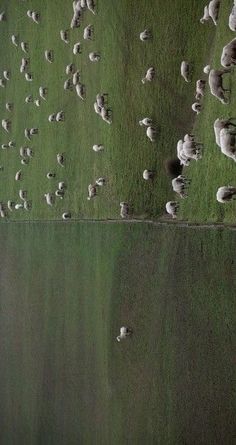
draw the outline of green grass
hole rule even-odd
[[[0,441],[2,445],[21,444],[105,444],[143,443],[164,445],[201,444],[231,445],[234,441],[235,409],[235,321],[234,301],[235,285],[235,232],[210,230],[160,229],[146,225],[132,225],[88,223],[63,225],[62,224],[5,224],[0,231],[1,253],[0,333],[1,341],[0,383],[1,417]],[[133,328],[133,337],[122,343],[115,340],[123,323]]]

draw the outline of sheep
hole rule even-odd
[[[139,34],[139,36],[140,40],[144,42],[152,38],[152,34],[151,34],[150,30],[146,29],[144,31]]]
[[[72,90],[73,88],[73,83],[71,79],[67,79],[64,83],[64,90]]]
[[[87,8],[87,4],[86,0],[80,0],[80,4],[82,9],[86,9]]]
[[[200,100],[204,95],[205,88],[206,84],[206,81],[204,80],[199,79],[198,81],[197,79],[196,86],[196,94],[195,96],[196,100]]]
[[[5,11],[4,11],[0,13],[0,22],[5,21],[6,21],[6,15]]]
[[[174,220],[177,216],[177,211],[179,207],[179,204],[175,201],[170,201],[166,203],[166,212],[171,215]]]
[[[93,35],[94,31],[93,25],[90,24],[84,28],[83,35],[84,40],[91,40],[93,39]]]
[[[26,103],[28,103],[26,104],[33,102],[33,96],[32,95],[28,95],[27,97],[26,95],[25,102]]]
[[[111,124],[112,123],[111,110],[109,109],[104,108],[106,107],[101,107],[101,110],[100,114],[102,118],[107,124]]]
[[[20,47],[21,45],[21,48],[24,53],[28,53],[29,49],[29,46],[27,42],[21,42]]]
[[[34,127],[30,129],[30,134],[31,136],[37,134],[38,134],[39,130],[38,128],[34,128]]]
[[[129,216],[130,208],[129,204],[126,202],[121,202],[120,205],[120,215],[122,219],[124,219],[128,217]]]
[[[10,80],[10,71],[6,70],[3,71],[3,76],[6,80]]]
[[[183,165],[188,166],[190,163],[191,159],[188,158],[183,152],[183,141],[181,140],[179,140],[177,144],[177,156],[180,161],[180,164]]]
[[[20,170],[16,172],[18,173],[15,174],[15,180],[18,181],[22,179],[22,171]]]
[[[205,74],[209,74],[209,73],[211,69],[210,65],[206,65],[203,69],[203,71]]]
[[[234,0],[234,4],[232,8],[231,12],[229,16],[229,22],[228,22],[230,30],[235,31],[236,31],[236,3]]]
[[[25,190],[20,189],[19,192],[19,196],[21,200],[25,201],[27,197],[27,191]]]
[[[221,147],[220,142],[220,131],[224,128],[230,128],[230,126],[236,127],[236,125],[232,123],[230,118],[228,119],[223,119],[217,118],[214,123],[213,128],[214,128],[215,138],[216,144],[220,147]]]
[[[95,113],[101,115],[101,108],[97,103],[96,101],[94,104],[94,109]]]
[[[65,42],[67,45],[69,42],[69,30],[61,30],[60,33],[61,40]]]
[[[202,106],[199,102],[194,102],[196,103],[193,103],[191,107],[194,112],[196,112],[196,114],[199,114],[201,112]]]
[[[143,172],[143,176],[142,174],[144,180],[152,180],[154,178],[155,174],[155,172],[154,171],[145,169]]]
[[[19,39],[17,35],[12,35],[11,38],[11,40],[14,46],[18,47],[19,43]]]
[[[55,202],[55,196],[54,194],[47,192],[49,193],[45,193],[44,196],[46,200],[46,203],[50,206],[52,206]]]
[[[5,131],[9,133],[11,129],[11,121],[8,119],[3,119],[2,122],[2,127]]]
[[[120,341],[125,339],[129,336],[132,335],[133,331],[129,328],[124,326],[120,328],[120,335],[116,337],[116,338],[119,343]]]
[[[31,73],[25,73],[25,77],[26,81],[30,81],[29,82],[33,81],[33,77]]]
[[[85,85],[79,82],[78,82],[75,88],[76,90],[77,95],[83,100],[85,100],[86,96],[86,92]]]
[[[8,145],[10,148],[14,148],[16,145],[17,144],[13,141],[9,141]]]
[[[5,88],[6,86],[6,80],[1,78],[0,79],[0,87]]]
[[[230,101],[225,97],[224,93],[229,91],[231,91],[224,88],[223,87],[223,78],[222,80],[223,75],[230,72],[230,69],[218,70],[216,70],[212,69],[209,74],[208,83],[209,81],[210,90],[212,95],[213,95],[224,104],[226,104]]]
[[[104,93],[102,94],[97,94],[96,97],[96,102],[97,104],[100,108],[105,107],[106,100],[105,99],[106,94]]]
[[[185,176],[181,175],[180,175],[172,180],[172,185],[173,191],[177,193],[182,198],[186,198],[187,196],[187,192],[186,190],[188,185],[190,184],[191,180],[187,179]]]
[[[104,186],[106,183],[106,179],[104,178],[100,178],[95,181],[96,185],[100,186]]]
[[[87,200],[91,200],[93,198],[97,195],[97,190],[96,185],[89,184],[88,189],[88,195]]]
[[[153,81],[153,80],[155,76],[155,71],[154,67],[150,67],[147,71],[144,78],[141,80],[144,85],[146,82],[150,82]]]
[[[65,120],[65,115],[64,111],[59,111],[56,115],[56,120],[57,122],[61,122]]]
[[[19,152],[21,157],[26,157],[27,155],[27,147],[20,147],[20,148]]]
[[[235,131],[231,130],[228,128],[224,128],[220,130],[220,142],[221,152],[228,157],[233,159],[236,163],[236,135]]]
[[[57,156],[57,163],[62,167],[64,167],[65,159],[63,152],[62,154],[58,153]]]
[[[95,9],[95,5],[94,0],[86,0],[88,10],[92,12],[94,15],[96,14]]]
[[[56,174],[51,172],[48,172],[46,175],[47,179],[51,179],[56,177]]]
[[[223,203],[225,203],[233,200],[236,195],[236,188],[232,186],[228,185],[229,186],[223,186],[217,189],[216,198],[218,202]]]
[[[63,199],[64,198],[64,194],[65,194],[64,190],[59,190],[59,189],[55,191],[55,196],[61,198],[59,199]]]
[[[190,82],[190,66],[188,62],[184,61],[182,61],[180,69],[181,75],[184,79],[186,82]]]
[[[196,161],[200,159],[201,159],[202,155],[201,154],[202,144],[199,144],[193,141],[184,141],[183,144],[182,148],[182,152],[181,154],[185,156],[188,159],[195,159]]]
[[[79,82],[80,80],[80,73],[78,69],[73,75],[72,82],[75,87]]]
[[[32,15],[31,17],[33,21],[37,24],[39,24],[40,18],[40,14],[38,12],[34,11],[33,10]]]
[[[104,146],[100,144],[97,145],[96,143],[92,148],[93,148],[93,151],[98,152],[104,150]]]
[[[9,148],[9,145],[7,144],[3,144],[2,143],[1,148],[4,150]]]
[[[147,117],[139,121],[139,125],[141,126],[145,126],[149,127],[151,126],[153,122],[151,121],[153,120]]]
[[[64,190],[66,189],[66,185],[65,182],[62,181],[58,183],[58,190],[61,190],[59,191]]]
[[[32,158],[34,153],[33,154],[33,150],[28,147],[26,149],[26,154],[27,156]]]
[[[195,141],[195,136],[192,134],[186,134],[184,137],[184,141]]]
[[[33,11],[31,10],[27,10],[27,13],[26,13],[29,18],[32,18]]]
[[[72,30],[73,29],[80,27],[80,16],[78,15],[75,16],[74,15],[71,21],[71,22],[70,26]]]
[[[22,58],[21,61],[21,68],[22,66],[25,70],[28,66],[29,68],[30,62],[30,58]]]
[[[76,70],[75,64],[74,63],[70,63],[72,64],[68,64],[66,67],[66,70],[65,71],[67,75],[72,74],[74,74]]]
[[[29,201],[25,200],[23,204],[24,208],[26,211],[30,211],[32,208],[32,201]]]
[[[14,207],[15,209],[15,203],[13,201],[9,200],[7,202],[7,206],[10,211],[12,212],[13,210]]]
[[[28,165],[29,163],[29,159],[22,159],[21,162],[22,165]]]
[[[0,217],[2,218],[6,218],[7,216],[7,214],[5,210],[1,210],[0,213]]]
[[[6,110],[10,112],[13,110],[14,106],[14,104],[9,102],[7,102],[5,106],[6,106]]]
[[[157,132],[155,128],[150,126],[148,128],[147,126],[146,134],[148,138],[149,138],[151,142],[155,142],[156,136],[156,132]]]
[[[92,62],[96,62],[100,61],[101,57],[100,53],[96,52],[90,52],[89,55],[89,60]]]
[[[54,60],[54,54],[53,50],[45,50],[44,54],[45,56],[46,61],[49,61],[47,62],[52,63]]]
[[[68,220],[71,219],[71,213],[69,212],[64,212],[62,215],[62,219],[64,220]]]
[[[36,99],[35,101],[34,99],[34,103],[38,108],[40,106],[41,102],[41,100],[40,99]]]
[[[81,43],[79,42],[75,44],[74,45],[73,49],[73,53],[74,55],[78,54],[81,54],[82,52],[81,47]]]
[[[204,24],[204,22],[209,20],[211,18],[214,24],[217,25],[218,17],[219,16],[220,0],[211,0],[208,6],[205,6],[204,10],[204,14],[202,18],[200,20],[201,23]]]
[[[39,96],[44,100],[46,100],[47,92],[48,94],[48,89],[46,87],[40,86],[39,89]]]
[[[22,203],[17,203],[16,205],[15,203],[15,208],[16,210],[23,209],[24,208],[24,204]]]
[[[48,121],[51,122],[55,122],[56,120],[56,115],[57,117],[56,113],[54,113],[48,116]]]
[[[221,65],[226,68],[236,64],[236,38],[234,38],[226,45],[223,48],[221,56]]]
[[[25,127],[24,134],[26,139],[31,140],[30,129],[26,128]]]

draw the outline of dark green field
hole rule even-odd
[[[1,420],[0,445],[75,444],[121,445],[125,444],[196,445],[231,445],[235,443],[236,373],[235,288],[236,284],[235,265],[236,233],[228,231],[211,231],[156,228],[148,225],[92,224],[30,224],[3,225],[1,231],[0,354],[0,414]],[[133,327],[133,337],[120,344],[114,339],[123,323]]]

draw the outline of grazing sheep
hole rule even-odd
[[[31,136],[37,134],[38,134],[39,130],[38,128],[31,128],[30,130],[30,134]]]
[[[45,56],[46,61],[49,61],[47,62],[52,63],[54,60],[54,54],[53,50],[45,50],[44,54]]]
[[[15,203],[15,208],[16,210],[23,209],[24,208],[24,204],[20,203],[16,204]]]
[[[143,179],[148,180],[152,180],[154,177],[155,176],[155,172],[154,171],[145,169],[143,172]]]
[[[67,75],[72,74],[74,74],[76,70],[75,64],[73,63],[70,64],[66,66],[66,70],[65,71]]]
[[[80,27],[80,17],[77,13],[76,15],[74,15],[71,21],[70,27],[72,28],[70,29],[74,29]]]
[[[95,145],[92,146],[94,147],[92,147],[95,152],[98,152],[104,150],[104,146],[100,144],[97,145],[96,143]]]
[[[177,156],[180,161],[180,164],[186,166],[188,166],[190,163],[191,159],[188,158],[183,152],[183,141],[181,140],[179,140],[177,144]]]
[[[20,170],[16,172],[18,173],[15,174],[15,180],[18,181],[22,179],[22,171]]]
[[[73,75],[72,81],[74,86],[75,86],[79,83],[80,79],[80,73],[78,69]]]
[[[48,90],[46,87],[40,86],[39,89],[39,96],[44,100],[46,100],[46,98]]]
[[[11,38],[11,40],[14,46],[18,47],[19,43],[19,39],[17,35],[12,35]]]
[[[32,158],[34,154],[32,148],[31,150],[28,146],[26,149],[26,154],[27,156]]]
[[[46,175],[47,178],[50,179],[57,177],[56,176],[56,174],[51,172],[48,172]]]
[[[44,194],[45,200],[46,198],[46,203],[50,206],[52,206],[55,202],[55,195],[51,193],[47,192],[49,193]]]
[[[222,78],[224,74],[229,73],[230,73],[230,69],[218,70],[216,70],[212,69],[209,74],[208,83],[209,81],[210,90],[212,95],[213,95],[224,104],[226,104],[229,102],[223,93],[231,91],[224,88],[223,87],[223,80]]]
[[[172,181],[172,185],[173,191],[177,193],[182,198],[186,198],[187,196],[187,186],[190,184],[191,180],[187,179],[185,176],[181,175],[177,176],[179,177],[173,179]]]
[[[128,336],[132,335],[133,331],[129,328],[124,326],[120,328],[120,335],[116,337],[117,341],[120,342],[122,340],[126,339]]]
[[[26,13],[29,18],[32,18],[33,11],[31,10],[27,10],[27,13]]]
[[[5,88],[6,86],[6,80],[1,78],[0,79],[0,87]]]
[[[60,33],[61,40],[65,42],[67,45],[69,42],[69,30],[64,30],[66,31],[61,30]]]
[[[156,130],[154,127],[149,126],[146,131],[146,134],[148,138],[149,138],[151,142],[155,142],[156,136],[157,131]]]
[[[106,179],[104,178],[100,178],[95,181],[96,185],[100,186],[104,186],[106,183]]]
[[[97,190],[96,185],[89,184],[88,189],[88,195],[87,200],[91,200],[93,198],[97,195]]]
[[[28,53],[29,49],[29,46],[27,42],[21,42],[21,48],[24,53]]]
[[[226,68],[231,66],[236,65],[236,38],[234,38],[226,45],[223,48],[221,56],[221,65]]]
[[[179,207],[179,204],[175,201],[170,201],[166,203],[166,212],[171,215],[174,220],[177,216],[177,212]]]
[[[55,196],[60,198],[61,199],[65,198],[64,197],[65,191],[63,190],[59,190],[59,189],[55,191]]]
[[[65,159],[64,154],[62,154],[58,153],[57,156],[57,163],[62,167],[64,167]]]
[[[6,13],[3,11],[4,12],[0,13],[0,22],[5,21],[6,21]]]
[[[96,62],[100,61],[101,57],[99,53],[97,52],[90,52],[89,54],[89,58],[91,62]]]
[[[140,33],[139,37],[142,42],[143,40],[143,42],[148,40],[152,38],[152,36],[151,32],[147,29],[144,30],[144,31]]]
[[[71,219],[71,213],[69,212],[64,212],[62,215],[62,219],[64,220],[68,220]]]
[[[216,198],[218,202],[223,203],[225,203],[233,200],[236,195],[236,188],[232,186],[228,185],[229,186],[223,186],[217,189]]]
[[[147,71],[144,78],[142,79],[142,83],[145,84],[146,82],[150,82],[153,81],[153,80],[155,76],[155,71],[154,67],[150,67]]]
[[[6,70],[3,71],[3,76],[6,80],[10,80],[10,71]]]
[[[13,103],[7,102],[6,105],[6,110],[10,112],[12,111],[14,107]]]
[[[67,79],[64,83],[64,90],[73,90],[73,83],[71,79]]]
[[[93,35],[94,31],[93,25],[89,24],[86,28],[84,28],[83,36],[84,40],[91,40],[93,39]]]
[[[111,110],[109,109],[104,108],[106,107],[101,107],[101,109],[100,114],[102,118],[107,124],[111,124],[112,122],[111,114]]]
[[[7,201],[7,206],[10,211],[13,211],[13,208],[15,208],[15,202],[14,202],[10,200]]]
[[[20,148],[19,152],[21,157],[26,157],[27,155],[27,147],[20,147]]]
[[[95,10],[95,4],[94,0],[86,0],[88,10],[92,12],[95,16],[96,13]]]
[[[181,75],[184,79],[186,82],[190,82],[190,66],[188,62],[184,61],[182,61],[180,69],[181,73]]]
[[[121,202],[120,205],[120,215],[122,219],[124,219],[128,217],[129,216],[130,208],[128,203],[126,202]]]
[[[100,108],[105,107],[106,101],[105,96],[107,95],[104,93],[102,94],[97,94],[96,97],[96,102],[97,104]]]
[[[41,100],[40,99],[36,99],[35,101],[34,99],[34,103],[38,108],[40,106],[41,102]]]
[[[27,191],[25,190],[20,189],[19,192],[19,196],[21,200],[25,201],[27,197]]]
[[[16,145],[17,144],[13,141],[9,141],[8,145],[10,148],[14,148]]]
[[[201,149],[202,151],[202,144],[197,143],[193,141],[184,141],[183,144],[182,148],[182,152],[181,154],[185,156],[188,159],[193,159],[197,161],[198,160],[202,158]]]
[[[33,10],[32,15],[31,17],[33,21],[37,24],[39,24],[40,18],[40,14],[38,12],[34,11]]]
[[[27,97],[26,95],[25,102],[25,103],[29,103],[33,102],[33,96],[32,95],[28,95]]]
[[[73,49],[73,53],[74,55],[78,54],[81,54],[82,52],[81,47],[81,43],[79,42],[75,44],[74,45]]]
[[[217,25],[218,17],[219,16],[220,0],[211,0],[208,6],[205,6],[204,10],[204,14],[202,18],[200,20],[201,23],[204,24],[204,22],[209,20],[211,18],[214,24]]]
[[[2,218],[6,218],[7,216],[7,214],[5,210],[0,210],[0,217]]]
[[[146,126],[148,127],[152,125],[152,119],[151,119],[147,117],[139,121],[139,125],[142,126]]]
[[[196,94],[195,96],[196,100],[200,100],[204,95],[206,83],[206,81],[204,80],[199,79],[198,81],[197,79],[196,86]]]
[[[236,162],[236,132],[228,128],[224,128],[220,130],[220,142],[221,152],[228,157],[232,159]]]
[[[30,81],[29,82],[33,81],[33,77],[31,73],[25,73],[25,77],[26,81]]]
[[[30,211],[32,208],[32,201],[29,201],[25,200],[23,205],[25,210],[28,211]]]
[[[56,118],[57,114],[55,113],[52,114],[48,116],[48,121],[51,122],[55,122],[56,120]]]
[[[94,104],[94,109],[95,113],[101,115],[101,108],[97,103],[96,101]]]
[[[191,107],[193,111],[197,113],[198,114],[201,112],[202,106],[199,102],[194,102],[196,103],[193,103]]]
[[[2,143],[1,148],[4,150],[9,148],[9,145],[7,144],[3,144]]]
[[[22,165],[28,165],[29,163],[29,159],[22,159],[21,162]]]
[[[59,182],[58,185],[58,190],[65,190],[66,189],[66,185],[65,182]]]
[[[86,96],[86,92],[85,85],[79,82],[80,83],[77,83],[76,87],[75,87],[77,95],[83,100],[85,100]]]
[[[216,144],[220,147],[221,147],[220,142],[220,131],[224,128],[230,128],[230,126],[235,127],[236,127],[236,125],[232,123],[230,118],[228,119],[223,119],[217,118],[214,123],[213,128],[214,128],[215,138]]]
[[[8,119],[3,119],[2,122],[2,127],[5,131],[9,133],[11,129],[11,121]]]
[[[30,129],[26,128],[24,131],[24,136],[25,134],[26,139],[31,140]]]
[[[203,71],[205,74],[209,74],[211,68],[210,65],[206,65],[203,69]]]
[[[65,120],[65,115],[64,111],[59,111],[56,115],[56,120],[57,122],[61,122]]]
[[[234,4],[232,8],[231,12],[229,16],[229,24],[228,22],[230,30],[235,31],[236,31],[236,3],[234,0]]]

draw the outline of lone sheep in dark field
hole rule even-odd
[[[224,74],[230,73],[231,69],[216,70],[212,69],[209,74],[208,83],[209,81],[210,90],[212,95],[213,95],[224,104],[226,104],[230,101],[225,97],[225,92],[229,92],[230,90],[224,88],[223,85],[223,80],[222,78]]]
[[[148,180],[152,180],[154,178],[155,174],[155,172],[151,170],[145,169],[143,172],[143,179]]]
[[[120,328],[120,335],[116,337],[117,341],[120,342],[120,341],[125,339],[133,333],[132,329],[123,326],[123,327]]]
[[[144,42],[152,38],[152,33],[147,29],[146,29],[142,32],[141,32],[139,36],[140,40]]]
[[[223,186],[218,189],[216,196],[217,201],[221,203],[225,203],[233,200],[236,196],[236,188],[232,186],[228,185],[230,186]]]
[[[68,220],[71,219],[71,213],[69,212],[64,212],[62,215],[62,219],[64,220]]]
[[[233,38],[228,44],[223,47],[221,58],[221,65],[226,68],[236,64],[236,38]]]
[[[214,24],[217,25],[217,23],[219,15],[220,4],[220,0],[211,0],[208,6],[205,6],[204,10],[204,14],[202,18],[200,20],[201,23],[204,24],[204,22],[209,20],[211,18]]]
[[[146,82],[150,82],[153,81],[153,80],[155,76],[155,71],[154,67],[150,67],[147,71],[144,78],[142,79],[142,83],[145,84]]]

